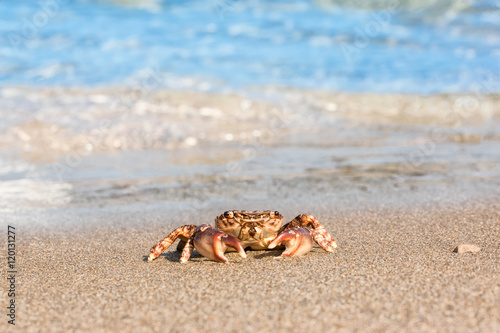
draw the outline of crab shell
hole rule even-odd
[[[277,236],[282,224],[283,216],[278,211],[227,211],[214,219],[216,228],[224,232],[237,238],[244,249],[249,248],[256,250],[262,250],[267,249],[269,245]]]

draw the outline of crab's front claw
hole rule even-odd
[[[227,234],[217,229],[211,227],[207,225],[199,226],[200,230],[195,236],[193,242],[194,246],[199,253],[208,258],[220,262],[227,263],[228,259],[224,255],[225,250],[229,247],[234,248],[242,258],[246,258],[246,254],[241,244],[236,237]]]
[[[272,249],[284,242],[286,249],[281,255],[281,257],[295,256],[299,256],[303,255],[307,253],[312,249],[313,245],[313,239],[310,233],[310,229],[304,228],[299,227],[286,230],[281,233],[269,244],[268,248]]]

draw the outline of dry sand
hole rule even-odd
[[[178,224],[166,225],[165,217],[137,220],[137,216],[117,217],[110,213],[109,220],[100,221],[83,214],[73,221],[79,226],[71,228],[67,225],[57,229],[20,228],[18,235],[18,315],[15,328],[8,324],[4,313],[0,325],[0,331],[45,332],[314,332],[500,332],[500,207],[496,204],[470,204],[464,207],[350,211],[324,216],[317,214],[338,242],[339,249],[330,255],[316,245],[312,253],[300,258],[274,260],[280,251],[250,252],[248,259],[242,259],[235,254],[228,254],[230,264],[219,264],[195,254],[187,264],[178,263],[179,256],[172,247],[151,264],[145,261],[151,246]],[[460,243],[476,244],[483,249],[478,253],[457,254],[452,251]],[[2,308],[6,314],[7,294],[2,287]],[[2,276],[6,276],[6,265],[2,264]],[[6,249],[6,242],[2,242],[2,254]],[[201,215],[198,222],[207,221]]]

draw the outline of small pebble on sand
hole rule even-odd
[[[458,245],[454,250],[454,252],[458,253],[473,252],[478,252],[482,249],[481,248],[475,245],[469,244],[460,244],[462,245]]]

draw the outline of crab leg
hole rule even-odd
[[[234,248],[242,258],[246,258],[246,254],[242,246],[236,237],[227,234],[219,230],[203,224],[202,226],[198,227],[190,241],[193,239],[194,246],[199,253],[206,257],[219,262],[227,263],[228,259],[223,255],[228,246]]]
[[[196,225],[186,225],[176,229],[161,241],[151,248],[148,258],[148,262],[150,262],[156,258],[173,244],[178,237],[182,241],[186,241],[191,238],[196,228]]]
[[[288,229],[299,227],[306,227],[311,230],[312,237],[324,250],[328,252],[332,252],[337,246],[335,241],[329,234],[323,226],[314,216],[307,214],[303,214],[298,216],[293,220],[285,225],[279,230],[279,234],[280,233]]]
[[[187,262],[191,255],[194,249],[193,238],[191,237],[185,244],[184,248],[183,248],[180,260],[181,263],[183,263]]]
[[[268,248],[272,249],[284,242],[286,249],[281,255],[281,257],[296,256],[300,256],[307,253],[312,249],[313,245],[313,239],[310,230],[307,228],[303,228],[299,227],[297,228],[287,229],[281,233],[269,244]]]

